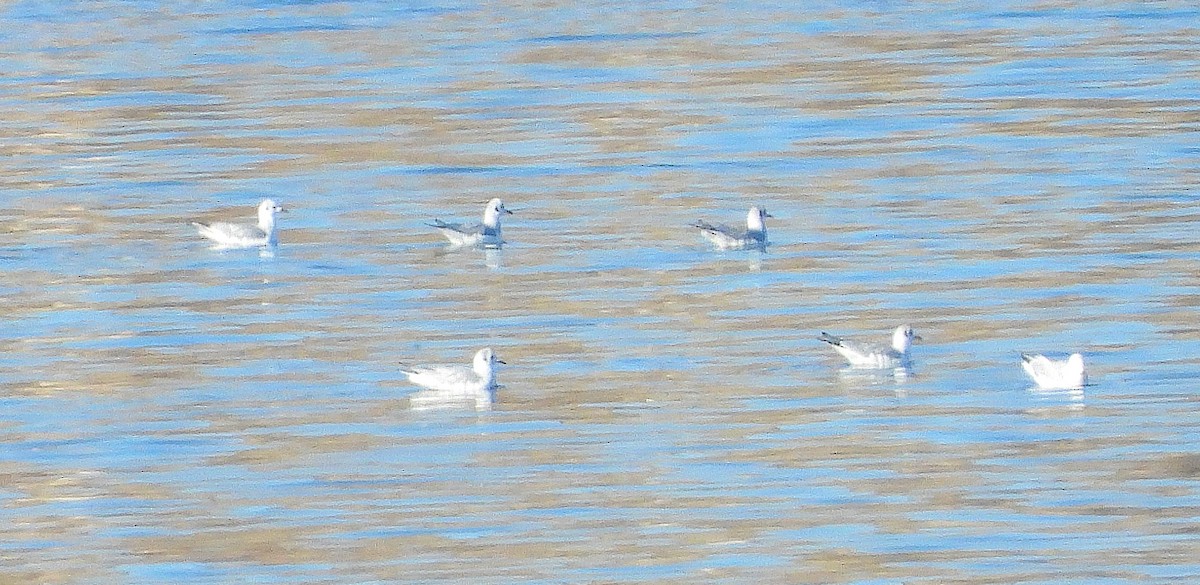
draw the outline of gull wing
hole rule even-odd
[[[465,386],[479,383],[480,379],[471,368],[462,366],[419,366],[407,369],[401,369],[402,373],[406,374],[412,383],[428,388],[453,390]]]
[[[201,235],[219,242],[254,240],[264,239],[268,236],[264,231],[253,225],[218,222],[207,224],[199,222],[194,223]]]
[[[905,356],[891,347],[878,344],[864,343],[835,336],[822,332],[818,339],[830,345],[854,366],[881,367],[897,362],[903,363]]]
[[[426,224],[432,227],[442,230],[448,230],[465,235],[473,235],[483,233],[483,224],[475,224],[469,225],[461,223],[453,223],[445,222],[439,219],[434,219],[432,223]]]
[[[1047,382],[1057,376],[1057,369],[1051,360],[1043,355],[1038,355],[1022,353],[1022,367],[1035,381],[1040,383]]]
[[[698,220],[690,225],[714,235],[724,236],[731,239],[742,239],[746,237],[746,231],[737,229],[723,224],[711,224],[702,220]]]

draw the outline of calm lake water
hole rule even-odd
[[[0,5],[0,234],[0,297],[7,327],[0,334],[0,583],[1055,583],[1180,583],[1200,581],[1200,208],[1200,9],[1188,2],[999,2],[628,3],[287,2],[226,0],[215,2],[6,2]],[[494,408],[414,410],[398,362],[464,362],[486,345],[507,362]],[[910,375],[851,373],[816,337],[822,331],[882,338],[903,322],[923,335]],[[269,195],[286,207],[277,250],[211,251],[189,220],[252,220],[254,205]],[[1019,351],[1084,352],[1094,384],[1081,392],[1036,392],[1019,368]],[[475,220],[491,196],[508,204],[503,251],[448,251],[428,220]],[[715,252],[686,224],[697,219],[737,224],[755,203],[772,211],[768,252]]]

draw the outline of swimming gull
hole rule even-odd
[[[436,218],[429,225],[437,229],[447,238],[453,247],[467,247],[500,248],[504,242],[502,238],[500,218],[502,214],[513,214],[505,206],[500,198],[493,198],[487,204],[484,211],[482,224],[465,225],[460,223],[448,223]]]
[[[490,401],[496,386],[496,364],[505,364],[502,360],[498,359],[491,348],[479,349],[474,357],[472,366],[449,365],[404,367],[401,371],[413,383],[428,389],[465,398],[482,398]]]
[[[901,325],[895,329],[890,347],[885,345],[862,343],[840,337],[832,336],[825,332],[821,332],[820,340],[829,344],[840,354],[847,359],[852,367],[881,369],[885,368],[906,367],[910,362],[909,351],[913,340],[921,340],[909,325]]]
[[[765,218],[772,216],[763,208],[756,206],[750,208],[746,218],[746,230],[738,229],[721,224],[717,225],[710,224],[702,220],[698,220],[690,225],[700,229],[703,236],[718,248],[722,250],[738,250],[755,249],[764,250],[768,242],[765,225]]]
[[[215,242],[217,248],[241,248],[273,245],[277,244],[276,221],[276,214],[284,210],[271,199],[264,199],[257,208],[258,221],[257,225],[222,222],[205,223],[201,222],[193,222],[201,235]]]
[[[1073,353],[1065,360],[1053,360],[1043,355],[1021,353],[1022,365],[1025,372],[1031,377],[1040,389],[1047,390],[1061,390],[1080,389],[1087,384],[1088,379],[1082,355],[1078,353]]]

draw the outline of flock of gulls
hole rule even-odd
[[[410,382],[425,389],[411,397],[412,408],[442,406],[453,402],[473,403],[478,407],[490,407],[497,387],[496,366],[503,363],[490,347],[476,352],[471,366],[403,366],[402,371]],[[909,325],[901,325],[894,330],[890,344],[871,344],[823,333],[817,339],[828,344],[848,362],[851,368],[874,370],[903,370],[911,364],[911,348],[913,341],[921,339]],[[214,248],[223,249],[274,246],[277,242],[276,216],[284,209],[271,199],[264,199],[257,208],[258,223],[253,225],[223,222],[204,223],[194,222],[200,234],[214,242]],[[450,223],[437,219],[427,225],[440,231],[453,247],[501,248],[502,244],[501,216],[512,213],[498,197],[487,202],[481,224]],[[1074,352],[1065,360],[1055,360],[1039,354],[1021,354],[1023,368],[1040,390],[1078,390],[1089,383],[1082,355]],[[690,224],[719,250],[765,250],[768,243],[765,218],[772,217],[764,208],[756,206],[749,209],[745,229],[700,221]]]

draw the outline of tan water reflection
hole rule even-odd
[[[6,31],[0,186],[4,308],[0,489],[0,582],[640,582],[903,583],[1186,582],[1199,576],[1194,402],[1198,332],[1193,201],[1197,126],[1195,8],[1066,5],[805,7],[452,6],[418,9],[371,2],[209,6],[209,13],[96,5],[53,14],[19,2],[0,10]],[[415,389],[395,370],[400,359],[450,360],[489,343],[509,362],[493,408],[412,409]],[[910,376],[848,374],[814,336],[822,330],[871,335],[911,321],[925,338]],[[208,250],[186,221],[236,216],[268,194],[286,205],[277,254]],[[498,196],[514,209],[502,252],[446,251],[428,219],[476,216],[483,201]],[[1098,381],[1082,395],[1028,392],[1016,355],[1024,351],[1085,351]],[[773,210],[768,254],[714,253],[685,224],[699,217],[736,217],[755,203]]]

